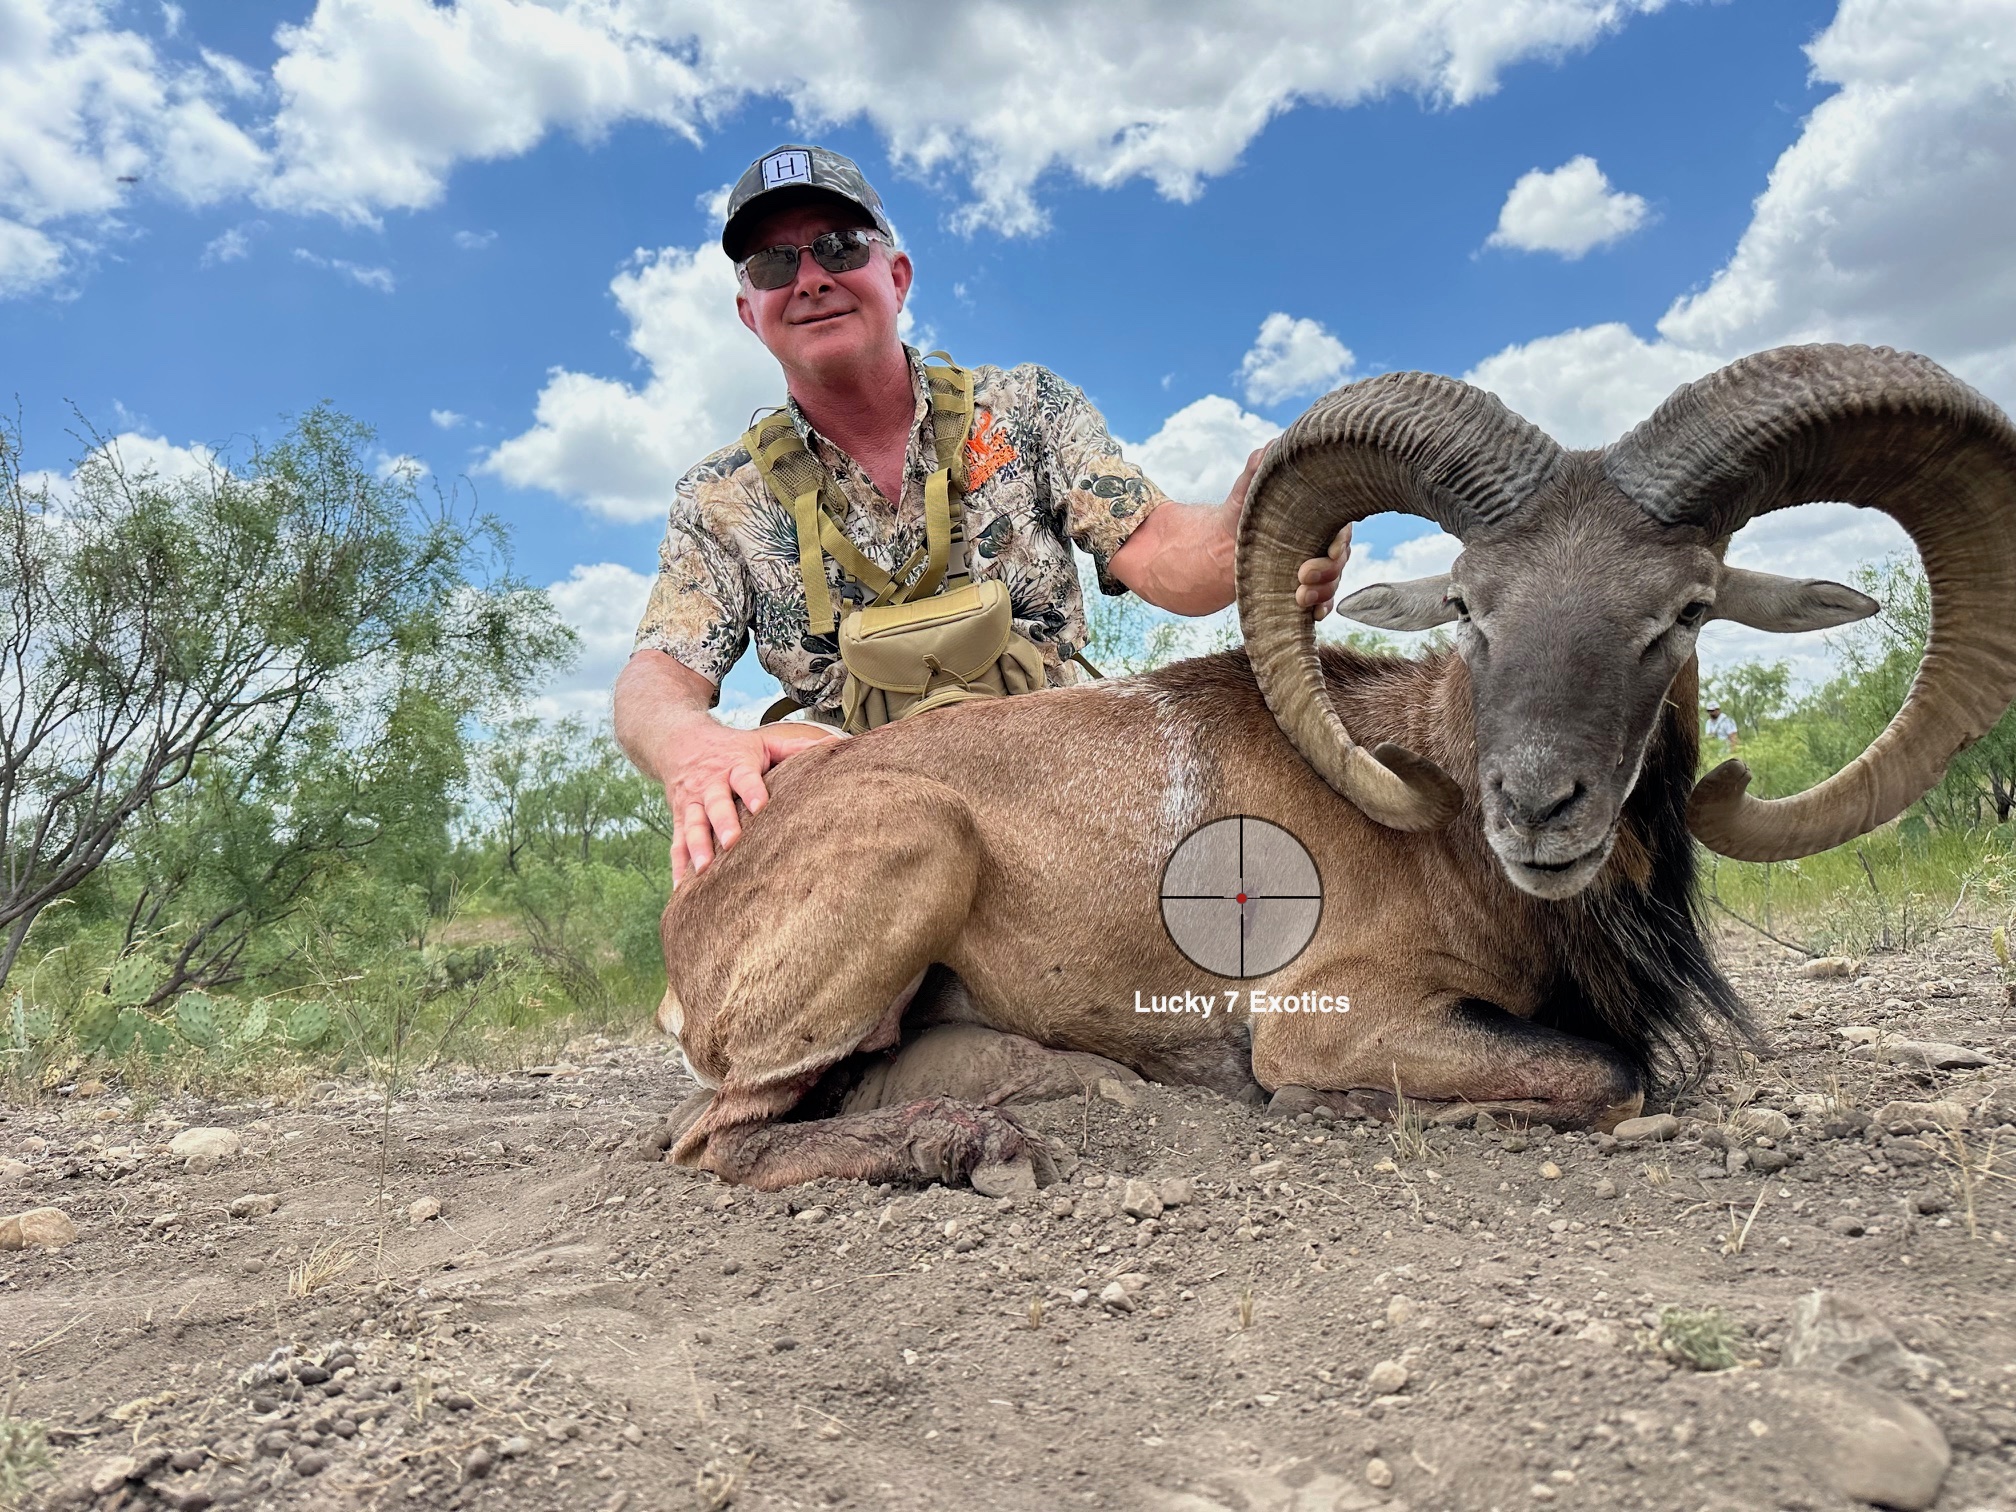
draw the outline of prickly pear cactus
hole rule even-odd
[[[211,999],[199,990],[183,995],[176,1005],[175,1024],[182,1037],[192,1044],[202,1048],[210,1048],[218,1043],[219,1036]]]
[[[21,1025],[25,1032],[26,1044],[38,1046],[46,1044],[54,1038],[55,1028],[54,1013],[49,1007],[39,1005],[27,1009],[22,1016]]]
[[[79,1046],[86,1054],[109,1053],[111,1041],[121,1013],[120,1007],[109,998],[94,995],[77,1017],[75,1031]]]
[[[108,986],[110,1000],[120,1007],[138,1007],[153,993],[156,981],[156,968],[149,962],[139,956],[127,956],[118,961],[111,970]]]
[[[213,1029],[220,1045],[227,1045],[236,1043],[244,1021],[245,1013],[244,1006],[233,998],[209,998],[207,1003]]]
[[[134,1031],[134,1039],[145,1054],[151,1059],[158,1060],[166,1058],[177,1048],[179,1042],[176,1033],[166,1023],[136,1014],[137,1022]]]
[[[115,1015],[102,1045],[103,1054],[113,1057],[123,1056],[141,1039],[143,1030],[151,1026],[151,1022],[135,1009],[130,1007],[120,1007],[115,1010]]]
[[[305,1002],[296,1006],[288,1022],[288,1037],[296,1046],[305,1048],[316,1044],[327,1035],[331,1023],[329,1010],[326,1004],[319,1002]]]
[[[256,1043],[267,1031],[269,1024],[269,1014],[264,1000],[255,1000],[245,1009],[234,1040],[241,1047],[248,1047]]]

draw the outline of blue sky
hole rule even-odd
[[[325,398],[376,427],[385,450],[467,483],[513,527],[519,570],[556,590],[589,651],[552,706],[594,707],[626,650],[672,480],[782,386],[760,348],[734,324],[708,200],[778,140],[816,138],[856,157],[880,188],[921,272],[913,307],[921,333],[967,362],[1041,361],[1085,388],[1156,478],[1178,495],[1219,497],[1245,452],[1337,380],[1401,367],[1469,375],[1572,444],[1607,441],[1680,383],[1744,351],[1796,339],[1876,340],[1928,351],[2008,405],[2016,387],[2016,0],[1494,0],[1460,0],[1432,22],[1389,0],[1307,6],[974,6],[947,38],[921,40],[905,6],[780,0],[759,37],[725,4],[575,7],[522,0],[328,0],[271,6],[0,0],[0,346],[33,469],[68,466],[72,404],[131,451],[172,467]],[[1835,576],[1902,541],[1885,523],[1822,508],[1747,533],[1738,560]],[[1390,516],[1364,529],[1352,580],[1437,569],[1449,548]],[[1703,655],[1790,654],[1810,675],[1825,651],[1717,626]],[[746,659],[724,703],[763,702],[772,689]],[[814,11],[829,30],[795,54],[780,41]]]

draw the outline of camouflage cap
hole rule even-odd
[[[763,155],[744,172],[730,193],[722,239],[724,253],[738,261],[745,251],[739,243],[760,216],[808,199],[833,196],[860,208],[894,245],[895,236],[878,195],[851,159],[818,146],[786,144]]]

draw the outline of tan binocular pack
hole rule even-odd
[[[794,520],[811,635],[832,634],[837,621],[822,559],[829,554],[870,599],[859,606],[843,606],[837,639],[846,674],[842,695],[843,728],[854,734],[955,702],[1012,695],[1045,687],[1043,658],[1036,645],[1013,630],[1009,591],[997,580],[972,581],[966,565],[962,502],[965,487],[965,449],[973,412],[972,374],[935,351],[945,365],[925,365],[938,466],[926,482],[926,542],[892,575],[868,558],[838,528],[832,479],[810,453],[785,409],[763,416],[743,440],[766,486]],[[766,724],[801,707],[788,695],[771,706],[762,719]]]

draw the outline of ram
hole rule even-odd
[[[1690,1076],[1747,1023],[1700,932],[1693,841],[1746,861],[1798,857],[1840,844],[1896,817],[2016,698],[2016,432],[1998,410],[1926,359],[1882,349],[1806,345],[1753,355],[1679,391],[1604,451],[1567,451],[1484,392],[1431,374],[1386,374],[1327,395],[1267,450],[1240,527],[1237,591],[1246,647],[1131,678],[953,708],[801,754],[772,774],[771,801],[733,848],[675,894],[663,917],[668,990],[658,1014],[705,1089],[659,1136],[671,1159],[771,1189],[820,1176],[953,1180],[997,1190],[1043,1178],[1046,1151],[1001,1104],[1118,1063],[1151,1079],[1241,1091],[1292,1088],[1366,1108],[1406,1099],[1495,1109],[1560,1126],[1607,1126]],[[1882,735],[1846,769],[1794,798],[1756,800],[1736,760],[1696,780],[1695,635],[1710,618],[1785,632],[1848,623],[1878,607],[1850,588],[1735,569],[1723,561],[1732,534],[1768,510],[1827,499],[1885,510],[1916,542],[1933,597],[1931,638],[1908,699]],[[1138,1014],[1136,993],[1221,993],[1228,984],[1190,964],[1162,926],[1160,878],[1174,848],[1206,821],[1237,814],[1268,820],[1302,838],[1325,896],[1312,941],[1289,965],[1245,987],[1348,996],[1346,1014]],[[1463,544],[1448,576],[1362,589],[1341,610],[1389,628],[1454,623],[1452,651],[1416,661],[1317,648],[1293,575],[1345,523],[1388,510],[1432,519]]]

